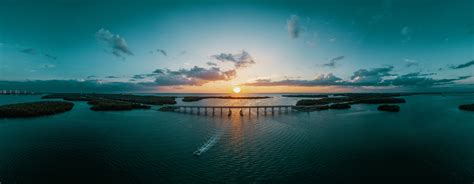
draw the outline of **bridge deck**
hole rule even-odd
[[[262,106],[186,106],[178,105],[176,106],[174,105],[169,107],[182,108],[240,108],[238,109],[243,108],[288,108],[297,107],[299,106],[289,105],[280,105]]]

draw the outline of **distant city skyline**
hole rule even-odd
[[[412,91],[417,92],[440,91],[474,91],[474,15],[472,11],[474,1],[407,1],[375,0],[357,1],[257,1],[101,1],[47,1],[5,1],[0,3],[0,90],[14,90],[42,92],[143,92],[220,93],[232,92],[234,86],[240,86],[243,93],[288,92],[345,92]]]

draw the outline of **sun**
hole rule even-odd
[[[233,92],[236,93],[240,93],[241,89],[241,88],[237,86],[233,88]]]

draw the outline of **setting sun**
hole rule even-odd
[[[234,93],[240,93],[241,89],[240,87],[234,87],[233,90]]]

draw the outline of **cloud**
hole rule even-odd
[[[145,79],[146,77],[146,75],[138,74],[137,75],[133,75],[132,78],[132,79],[137,80]]]
[[[302,28],[300,25],[299,21],[299,17],[296,15],[290,15],[290,16],[287,20],[287,30],[289,34],[290,38],[295,39],[299,37],[303,29]]]
[[[331,73],[327,74],[322,74],[318,75],[312,80],[307,80],[287,79],[279,81],[272,81],[269,79],[259,79],[254,82],[245,84],[243,85],[252,86],[328,86],[341,85],[344,81],[343,82],[341,78],[335,76]]]
[[[27,54],[35,55],[36,54],[36,50],[33,48],[28,48],[20,50],[20,52]]]
[[[37,80],[15,81],[4,81],[0,81],[0,89],[25,90],[29,91],[42,92],[101,92],[105,93],[110,92],[122,92],[145,91],[152,91],[155,89],[147,83],[136,83],[114,82],[105,82],[97,80]]]
[[[47,69],[50,68],[54,68],[57,66],[53,64],[44,64],[40,67],[43,68]]]
[[[330,60],[331,61],[322,65],[324,67],[332,67],[332,68],[336,67],[337,61],[343,60],[345,57],[346,56],[340,56],[333,58]]]
[[[161,69],[157,69],[155,70],[151,73],[158,74],[164,74],[165,72],[165,70]]]
[[[165,50],[161,49],[156,49],[156,52],[160,53],[164,56],[167,56],[167,52]],[[150,53],[155,53],[152,51],[150,51]]]
[[[249,86],[329,86],[352,87],[366,86],[369,87],[384,87],[388,86],[407,87],[427,87],[453,84],[457,81],[463,80],[472,77],[470,76],[461,76],[456,78],[444,79],[434,79],[429,77],[437,73],[427,73],[415,72],[402,75],[392,74],[393,66],[386,66],[386,67],[367,69],[362,69],[355,71],[349,80],[344,80],[330,73],[328,74],[321,74],[312,80],[296,79],[288,79],[277,81],[273,81],[269,79],[260,79],[253,82],[242,84]]]
[[[387,83],[393,86],[410,86],[427,87],[439,85],[443,85],[450,84],[454,83],[456,81],[463,80],[468,78],[472,76],[462,76],[457,78],[449,79],[435,79],[424,76],[433,75],[431,74],[422,74],[418,73],[411,73],[404,75],[402,75],[393,79],[387,80],[384,82]]]
[[[393,76],[394,76],[394,74],[390,74],[394,67],[392,66],[387,66],[385,67],[369,69],[361,69],[356,71],[350,78],[354,84],[364,85],[365,84],[369,84],[367,85],[380,83],[383,81],[384,77]]]
[[[118,57],[124,57],[124,55],[133,55],[133,54],[129,48],[125,39],[117,34],[117,35],[112,34],[110,31],[102,28],[95,34],[97,40],[106,44],[110,47],[111,51],[112,54]]]
[[[330,60],[331,62],[335,61],[339,61],[344,59],[346,57],[344,56],[339,56],[337,57],[336,57]]]
[[[474,66],[474,60],[472,60],[466,63],[455,66],[451,66],[448,68],[453,69],[460,69],[472,66],[473,64]]]
[[[107,76],[104,78],[115,79],[120,77],[114,76]]]
[[[209,66],[217,66],[217,63],[211,62],[210,62],[205,63]]]
[[[51,59],[55,60],[58,58],[55,56],[51,55],[47,53],[44,53],[43,55],[48,58]]]
[[[403,42],[407,42],[411,40],[411,36],[412,32],[413,32],[411,28],[407,26],[406,26],[402,28],[400,32],[401,34],[404,38],[402,41]]]
[[[334,68],[336,65],[336,61],[331,61],[328,63],[326,63],[321,66],[325,67],[329,67]]]
[[[243,68],[247,67],[256,63],[249,53],[247,51],[243,50],[241,52],[236,54],[224,53],[219,54],[211,56],[213,58],[222,62],[233,62],[236,69],[237,68]]]
[[[89,79],[96,78],[98,77],[95,75],[90,75],[85,78]]]
[[[406,61],[405,67],[409,68],[410,67],[414,66],[418,66],[419,64],[416,60],[408,59],[404,59],[405,63]]]
[[[149,74],[141,74],[132,76],[132,79],[137,80],[148,78],[154,80],[155,85],[160,86],[169,86],[190,85],[199,86],[210,82],[219,81],[226,81],[234,79],[236,77],[237,73],[235,69],[228,70],[224,71],[217,67],[205,68],[194,66],[193,68],[187,69],[172,70],[166,69],[157,69]]]

